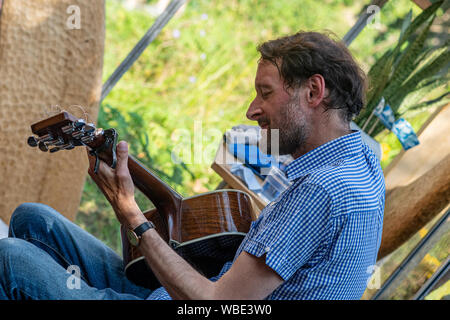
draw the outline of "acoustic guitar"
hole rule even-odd
[[[225,262],[232,260],[237,249],[250,227],[251,222],[256,219],[250,196],[244,192],[236,190],[217,190],[187,198],[183,197],[151,171],[130,155],[128,162],[129,170],[135,185],[153,204],[155,208],[144,212],[145,217],[154,223],[159,234],[176,252],[208,278],[217,275]],[[90,153],[96,157],[95,173],[98,168],[99,161],[103,161],[113,168],[116,164],[116,146],[118,134],[115,129],[108,129],[104,130],[75,117],[67,112],[62,112],[31,125],[31,130],[34,135],[28,138],[28,145],[39,148],[43,152],[53,153],[63,150],[69,150],[79,146],[86,146]],[[121,230],[124,266],[126,276],[136,284],[153,289],[161,286],[146,262],[144,257],[137,248],[132,246],[128,240],[125,229],[122,225]]]

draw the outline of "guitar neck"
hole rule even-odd
[[[140,163],[140,162],[130,155],[128,159],[128,165],[134,184],[139,190],[151,200],[160,213],[167,212],[175,213],[179,210],[182,200],[182,196],[161,179],[157,175]]]
[[[138,161],[133,156],[129,155],[128,158],[128,167],[135,186],[154,204],[160,214],[165,215],[176,215],[180,208],[183,197],[161,179],[153,172]],[[101,159],[111,166],[113,157],[111,148],[116,146],[111,145],[109,149],[105,150],[99,154],[99,158]],[[100,133],[89,146],[92,148],[105,143],[105,137],[103,133]]]

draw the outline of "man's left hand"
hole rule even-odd
[[[104,161],[100,161],[97,175],[94,171],[95,163],[95,157],[88,153],[89,163],[90,164],[88,172],[91,177],[103,193],[112,206],[120,223],[131,229],[133,229],[142,223],[147,221],[136,203],[134,195],[134,185],[128,167],[128,145],[124,140],[117,144],[116,154],[117,152],[117,164],[115,169],[110,168]]]

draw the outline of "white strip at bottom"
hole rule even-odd
[[[4,221],[0,219],[0,239],[8,237],[8,229],[9,229],[7,225],[3,222]]]

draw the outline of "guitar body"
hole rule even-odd
[[[235,190],[219,190],[183,199],[178,217],[169,221],[169,219],[163,220],[156,208],[144,213],[146,218],[154,223],[159,234],[173,249],[196,269],[207,277],[212,277],[219,273],[225,262],[232,260],[236,251],[249,228],[252,221],[252,211],[251,200],[246,193]],[[153,289],[161,286],[149,267],[139,249],[129,244],[126,234],[126,230],[122,225],[121,230],[124,266],[127,278],[139,285]],[[180,229],[177,224],[184,226]]]

